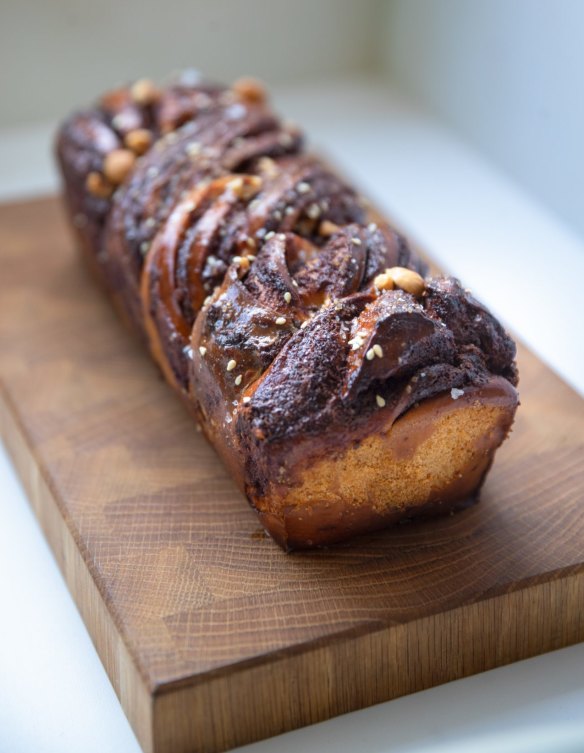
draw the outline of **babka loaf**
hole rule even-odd
[[[300,129],[281,122],[268,107],[264,88],[252,79],[241,79],[229,88],[208,84],[189,71],[163,89],[145,80],[104,95],[96,106],[69,117],[58,134],[57,151],[63,177],[66,204],[79,246],[128,323],[144,338],[169,383],[177,390],[226,464],[271,536],[285,549],[323,546],[415,516],[451,512],[475,501],[496,450],[510,430],[518,402],[514,344],[497,320],[453,277],[426,277],[426,268],[402,236],[375,215],[357,193],[322,162],[304,151]]]

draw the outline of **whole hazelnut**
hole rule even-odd
[[[394,286],[417,297],[421,296],[425,290],[425,283],[423,278],[416,272],[407,268],[399,267],[394,267],[385,271],[392,278]]]
[[[112,195],[114,188],[104,177],[100,172],[92,171],[87,176],[85,184],[88,192],[97,197],[105,199],[109,198]]]
[[[152,133],[147,129],[140,128],[131,131],[126,134],[124,138],[124,142],[127,147],[137,155],[142,155],[148,150],[152,142]]]
[[[379,274],[375,277],[373,281],[374,285],[378,290],[382,291],[387,290],[391,290],[395,287],[393,278],[388,272],[384,272]]]
[[[140,79],[134,83],[130,89],[130,94],[133,100],[137,105],[146,106],[154,103],[159,97],[159,90],[151,80],[147,79]]]
[[[103,168],[105,177],[114,185],[118,185],[122,183],[134,167],[136,157],[134,153],[128,149],[115,149],[107,154],[104,160]]]
[[[265,101],[267,97],[266,89],[262,83],[256,79],[249,77],[243,77],[236,80],[231,87],[233,92],[241,99],[247,102],[255,104],[259,104]]]

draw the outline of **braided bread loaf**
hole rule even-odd
[[[417,515],[452,511],[473,502],[496,450],[509,431],[517,407],[515,345],[494,317],[452,278],[424,278],[425,267],[401,236],[371,214],[362,198],[317,159],[304,152],[299,129],[282,124],[267,106],[264,88],[252,80],[239,80],[230,89],[208,84],[189,74],[161,90],[146,80],[106,94],[95,108],[73,115],[59,131],[57,150],[64,181],[66,202],[79,245],[126,320],[144,337],[168,381],[181,395],[275,540],[287,549],[325,545]]]

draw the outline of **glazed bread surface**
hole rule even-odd
[[[143,337],[169,383],[177,390],[258,514],[266,530],[286,549],[326,545],[412,517],[453,511],[474,502],[496,450],[510,430],[517,404],[515,345],[496,319],[454,278],[427,277],[426,268],[402,236],[371,212],[366,201],[320,160],[304,151],[302,134],[296,126],[282,123],[269,108],[263,86],[248,78],[226,88],[204,82],[191,71],[162,89],[145,80],[104,95],[96,106],[70,116],[58,133],[57,152],[64,181],[65,201],[80,248],[125,320]]]

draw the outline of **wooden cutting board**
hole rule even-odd
[[[513,435],[499,452],[478,506],[453,517],[395,528],[328,551],[287,555],[261,533],[255,516],[137,341],[123,328],[75,254],[58,203],[53,199],[0,207],[0,413],[2,433],[50,543],[128,717],[146,753],[223,750],[362,707],[584,640],[584,401],[526,349],[519,349],[521,403]]]

